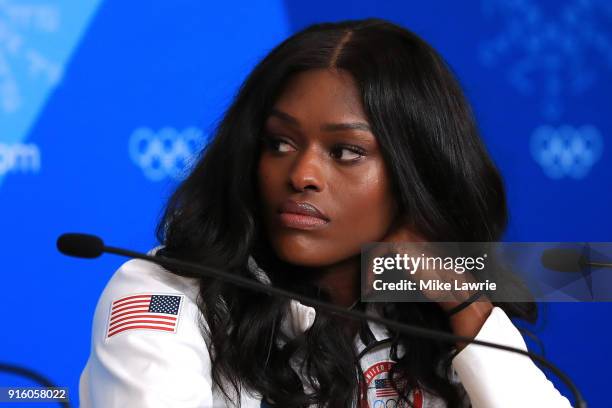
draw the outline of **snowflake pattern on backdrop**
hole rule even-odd
[[[516,90],[527,95],[541,93],[543,98],[542,113],[547,120],[557,120],[563,112],[562,97],[579,94],[592,87],[605,70],[612,68],[612,42],[608,33],[612,14],[612,3],[602,1],[584,0],[574,0],[559,7],[559,12],[552,16],[546,15],[539,5],[529,0],[483,0],[482,5],[484,14],[490,19],[495,16],[500,16],[503,20],[501,31],[490,39],[482,43],[479,50],[479,58],[484,65],[490,67],[499,65],[504,67],[509,81]]]
[[[0,113],[8,114],[16,112],[23,105],[23,97],[20,91],[18,78],[20,72],[26,73],[29,80],[41,80],[50,85],[54,85],[62,78],[62,65],[46,57],[43,52],[28,45],[27,37],[31,35],[49,35],[58,31],[60,23],[60,17],[58,8],[50,5],[39,5],[18,3],[6,0],[0,0]]]

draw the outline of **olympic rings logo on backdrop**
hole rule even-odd
[[[135,130],[129,138],[129,154],[132,161],[143,170],[145,177],[152,181],[158,181],[168,178],[179,179],[184,177],[195,160],[197,155],[202,148],[204,140],[200,129],[190,127],[180,132],[173,128],[166,127],[156,132],[144,126]]]
[[[601,156],[603,149],[603,139],[599,131],[593,126],[587,125],[577,128],[566,125],[556,128],[544,125],[536,129],[531,137],[530,148],[532,156],[550,178],[559,179],[568,176],[576,179],[580,179],[586,176],[591,168]]]

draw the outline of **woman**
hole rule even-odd
[[[478,301],[448,317],[453,302],[366,304],[359,301],[360,247],[367,242],[444,241],[498,241],[508,221],[502,181],[480,140],[470,110],[457,83],[439,55],[414,33],[380,19],[314,25],[288,38],[261,61],[246,80],[192,172],[172,196],[157,231],[161,245],[151,253],[191,261],[327,300],[341,306],[380,314],[387,318],[526,349],[524,340],[507,316],[536,320],[534,305]],[[369,406],[460,407],[565,407],[570,405],[527,357],[465,344],[454,345],[411,337],[372,323],[359,325],[325,314],[294,301],[276,298],[178,270],[168,271],[145,261],[131,260],[116,272],[102,295],[95,313],[92,354],[81,376],[81,406],[204,407],[216,406],[339,407]]]

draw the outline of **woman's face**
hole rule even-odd
[[[302,72],[291,78],[266,121],[263,133],[264,142],[258,169],[258,181],[265,226],[271,244],[279,258],[289,263],[309,267],[330,266],[359,254],[364,243],[382,240],[396,214],[396,204],[391,192],[389,176],[377,140],[370,130],[357,89],[350,74],[343,70],[337,71],[320,69]],[[319,210],[324,219],[295,213],[313,207]]]

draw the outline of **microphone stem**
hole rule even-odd
[[[612,268],[612,264],[610,263],[606,263],[592,262],[588,262],[587,266],[592,266],[603,267]]]

